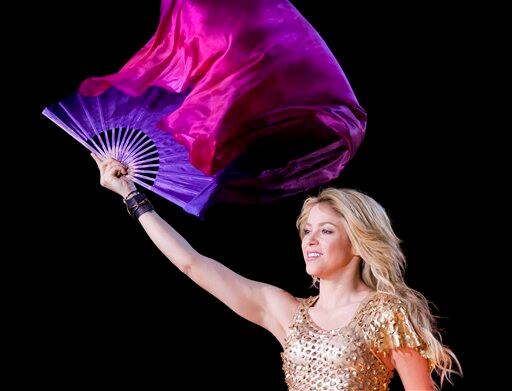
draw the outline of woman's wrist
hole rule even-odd
[[[126,206],[127,210],[131,217],[133,217],[136,221],[142,214],[151,211],[155,209],[146,196],[146,195],[136,190],[135,190],[131,192],[127,195],[128,196],[123,198],[123,201]]]
[[[134,190],[127,194],[122,196],[123,197],[123,201],[126,201],[132,198],[136,195],[140,193],[139,191],[135,189],[136,190]]]
[[[128,187],[120,193],[120,194],[125,201],[128,197],[130,198],[134,195],[137,190],[138,189],[134,185]]]

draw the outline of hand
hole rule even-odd
[[[100,171],[100,185],[120,195],[124,198],[132,191],[137,189],[133,181],[126,176],[129,174],[129,169],[116,159],[112,158],[101,160],[102,159],[93,153],[90,154],[96,162]]]

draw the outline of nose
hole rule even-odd
[[[311,233],[308,239],[308,243],[318,243],[318,241],[316,237],[317,235],[316,230],[315,232],[311,232]]]

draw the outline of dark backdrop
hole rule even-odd
[[[19,66],[24,75],[22,82],[25,162],[24,190],[15,192],[25,207],[16,227],[18,236],[16,263],[22,270],[22,278],[11,294],[23,303],[16,307],[20,322],[15,361],[24,371],[18,378],[19,384],[30,381],[56,389],[97,388],[105,386],[114,389],[132,386],[142,390],[168,389],[285,390],[277,341],[269,332],[244,320],[180,273],[155,247],[138,224],[127,215],[120,197],[100,186],[97,167],[85,149],[40,113],[44,107],[72,93],[85,77],[114,73],[150,38],[158,23],[159,1],[135,3],[92,0],[81,3],[46,2],[31,7],[28,28],[30,39],[23,37],[19,49],[29,55]],[[477,140],[467,136],[472,131],[465,104],[467,75],[461,53],[467,43],[459,11],[435,5],[413,8],[365,3],[343,5],[325,1],[292,1],[321,34],[341,64],[369,118],[366,137],[358,153],[338,179],[326,185],[355,188],[369,194],[386,208],[408,259],[406,281],[435,304],[444,342],[458,354],[467,376],[442,389],[462,389],[469,383],[476,365],[471,359],[470,330],[474,282],[470,269],[479,256],[467,199],[468,181],[476,169],[466,159]],[[307,193],[267,205],[216,205],[209,210],[203,222],[157,196],[148,194],[158,212],[200,252],[219,261],[244,276],[279,286],[300,297],[316,294],[305,271],[295,221]],[[402,389],[395,380],[393,390]]]

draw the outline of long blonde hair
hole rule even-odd
[[[406,260],[400,246],[401,241],[395,234],[391,226],[390,219],[382,206],[370,197],[356,190],[343,188],[339,189],[331,187],[321,190],[317,197],[309,197],[305,200],[296,224],[301,240],[304,236],[304,227],[312,207],[320,203],[326,204],[342,217],[346,231],[354,251],[362,259],[361,278],[366,285],[378,291],[390,293],[400,297],[406,304],[412,322],[416,330],[426,345],[425,352],[430,361],[432,369],[436,371],[440,378],[441,387],[445,378],[452,384],[451,375],[455,373],[463,376],[460,364],[454,353],[447,347],[442,344],[441,335],[436,327],[436,319],[431,313],[427,299],[420,293],[406,285],[403,275],[406,265]],[[315,276],[313,280],[313,286],[317,284],[319,279]],[[458,366],[458,370],[452,369],[454,364]]]

